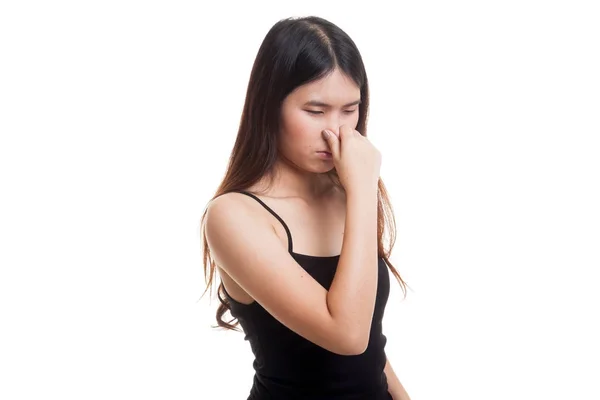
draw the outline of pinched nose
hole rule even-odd
[[[339,138],[340,134],[339,132],[341,128],[342,127],[338,125],[338,126],[324,128],[327,130],[333,133]]]

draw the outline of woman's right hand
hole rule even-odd
[[[360,193],[377,187],[380,174],[381,160],[381,154],[367,138],[354,129],[347,125],[342,125],[339,129],[339,136],[330,130],[323,131],[323,135],[331,151],[333,162],[341,183],[346,191]]]

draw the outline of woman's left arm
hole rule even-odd
[[[384,370],[388,383],[388,391],[392,396],[394,400],[411,400],[408,394],[402,385],[400,381],[396,375],[388,359],[386,357],[386,362]]]

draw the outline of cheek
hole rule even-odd
[[[319,132],[319,125],[315,118],[311,118],[309,114],[305,112],[294,112],[287,114],[284,123],[284,136],[283,141],[287,143],[287,147],[301,147],[308,142],[314,141],[315,132]]]
[[[303,163],[306,156],[320,146],[319,141],[320,137],[321,125],[316,118],[311,118],[312,116],[305,112],[293,112],[285,115],[282,124],[282,128],[280,142],[280,150],[283,156],[299,165]]]

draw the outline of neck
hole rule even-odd
[[[296,167],[282,160],[278,160],[272,172],[272,181],[269,180],[270,177],[266,177],[257,185],[256,190],[268,197],[274,197],[278,198],[289,197],[297,197],[309,200],[319,199],[331,190],[333,185],[326,173],[313,173],[302,171]]]

